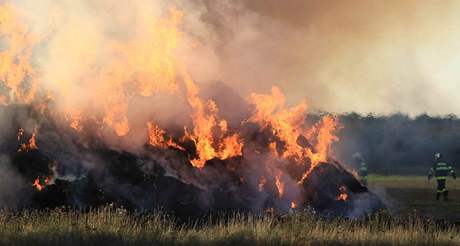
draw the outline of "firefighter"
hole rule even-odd
[[[368,169],[367,164],[363,161],[365,160],[363,160],[360,165],[359,171],[359,175],[361,176],[362,183],[367,186],[368,178]]]
[[[446,181],[448,176],[451,175],[456,180],[456,176],[453,168],[444,161],[441,154],[436,152],[435,157],[436,162],[435,164],[430,170],[428,174],[428,180],[430,180],[433,176],[436,178],[437,182],[437,187],[436,200],[437,200],[441,199],[440,198],[442,194],[444,199],[446,202],[448,199],[448,191],[446,187]]]
[[[368,167],[366,163],[360,153],[356,153],[352,156],[359,162],[359,168],[358,173],[361,178],[361,182],[365,185],[367,185],[368,179]]]

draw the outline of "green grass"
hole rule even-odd
[[[399,220],[388,218],[383,215],[367,221],[349,221],[345,220],[327,221],[301,214],[293,214],[282,218],[236,215],[228,220],[212,223],[181,225],[174,223],[172,219],[158,213],[147,216],[138,216],[130,215],[124,210],[107,208],[86,213],[57,209],[52,211],[24,213],[16,215],[6,212],[0,213],[0,244],[5,245],[153,245],[435,245],[460,245],[459,229],[454,226],[439,226],[431,222],[423,222],[417,219]]]

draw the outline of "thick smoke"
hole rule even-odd
[[[338,159],[344,162],[352,164],[359,168],[359,162],[353,159],[353,153],[360,152],[367,163],[371,173],[375,173],[391,175],[399,174],[426,175],[435,162],[434,154],[438,152],[442,153],[444,159],[458,171],[458,161],[460,158],[460,120],[456,117],[451,115],[443,118],[439,117],[431,117],[427,115],[423,115],[413,118],[403,114],[396,114],[389,116],[377,116],[369,115],[364,117],[356,114],[349,114],[340,116],[340,120],[345,127],[340,131],[339,136],[342,140],[336,143],[334,149]]]
[[[255,197],[250,203],[261,210],[260,202],[269,200],[286,210],[296,206],[290,204],[303,188],[299,186],[309,172],[306,163],[292,167],[280,160],[270,164],[261,152],[279,157],[280,150],[296,157],[308,155],[310,168],[327,159],[329,144],[336,139],[332,132],[336,129],[335,118],[329,117],[315,125],[304,125],[304,103],[291,109],[284,109],[284,98],[275,87],[271,95],[258,97],[268,102],[268,116],[261,112],[259,122],[247,114],[253,110],[242,98],[254,99],[252,92],[268,91],[275,83],[288,93],[286,100],[290,103],[306,97],[315,109],[334,111],[350,110],[381,111],[390,104],[398,108],[401,104],[384,97],[395,97],[391,89],[382,91],[380,84],[385,78],[387,69],[398,68],[402,72],[389,79],[414,78],[411,69],[401,69],[401,55],[383,59],[387,51],[394,50],[388,39],[372,34],[388,20],[388,26],[393,27],[391,17],[362,24],[369,17],[366,11],[370,7],[369,15],[380,7],[357,2],[357,9],[342,3],[331,3],[331,9],[322,4],[305,2],[298,9],[309,10],[304,13],[293,11],[293,17],[284,13],[292,11],[291,3],[246,1],[124,1],[116,5],[107,0],[87,1],[6,1],[13,5],[24,26],[19,26],[11,48],[22,54],[24,59],[11,59],[12,63],[30,61],[31,65],[17,71],[28,71],[20,85],[38,82],[40,97],[32,104],[33,109],[25,107],[15,113],[43,112],[41,116],[28,115],[2,116],[12,127],[2,136],[10,136],[5,142],[13,146],[14,163],[26,163],[21,158],[49,157],[54,160],[39,159],[44,170],[52,169],[53,161],[59,163],[59,182],[91,182],[91,177],[109,193],[142,207],[151,207],[160,197],[144,199],[143,194],[158,194],[156,183],[149,178],[158,172],[148,170],[161,166],[167,172],[159,174],[165,188],[172,181],[183,190],[186,185],[211,190],[203,200],[211,203],[221,189],[232,195],[241,195],[231,189],[241,189],[241,182],[251,187],[243,198]],[[199,160],[211,162],[199,175],[189,164],[202,167],[205,162],[195,162],[199,136],[228,135],[216,148],[227,150]],[[167,131],[172,142],[181,141],[182,146],[171,147],[164,139],[147,148],[147,122],[152,120]],[[18,153],[16,144],[27,144],[37,131],[40,149],[30,148],[30,153]],[[237,138],[231,138],[232,129],[241,127],[246,153],[238,153],[241,149]],[[364,97],[358,97],[370,90],[384,94],[363,105]],[[335,203],[338,189],[342,184],[338,182],[330,186],[328,201]],[[28,174],[28,179],[39,179],[55,175],[37,172]],[[286,197],[269,197],[281,192],[277,182],[286,184]],[[14,104],[24,99],[12,89],[9,98]],[[361,192],[367,192],[350,174],[347,179]],[[15,141],[18,126],[24,128],[28,135]],[[267,194],[254,190],[260,183],[267,184]],[[357,28],[341,30],[337,24],[342,22]],[[213,114],[218,110],[213,103],[200,100],[212,98],[220,108],[219,116]],[[332,164],[339,176],[347,173]],[[365,83],[356,94],[357,84],[356,80]],[[273,129],[263,127],[268,117]],[[195,89],[192,79],[198,83],[201,90]],[[166,149],[157,155],[155,147]],[[264,172],[273,175],[263,181]],[[94,131],[89,126],[104,126]],[[131,179],[123,177],[132,171]],[[353,15],[358,10],[367,14]],[[68,128],[69,118],[74,131]],[[239,168],[244,163],[249,170]],[[71,204],[86,204],[79,200]],[[372,61],[361,59],[372,56]],[[228,119],[229,127],[221,118]],[[164,177],[175,177],[174,181],[169,180]],[[409,97],[407,105],[414,101]],[[234,148],[225,148],[233,143]],[[361,71],[372,71],[363,75]]]
[[[334,112],[348,111],[386,113],[398,111],[414,114],[426,112],[433,114],[459,113],[460,109],[455,101],[457,52],[460,32],[457,27],[459,3],[455,1],[434,2],[404,1],[302,1],[298,0],[288,1],[209,1],[205,0],[185,1],[124,1],[115,5],[108,0],[86,1],[41,1],[22,0],[13,2],[19,3],[28,14],[31,23],[42,33],[53,33],[51,40],[43,49],[44,56],[40,55],[44,75],[50,88],[69,92],[63,96],[66,104],[81,104],[94,97],[95,90],[87,91],[85,85],[68,81],[81,81],[81,75],[87,73],[95,63],[105,67],[114,54],[106,47],[112,40],[143,38],[139,33],[148,29],[153,20],[164,15],[172,5],[185,13],[181,26],[184,41],[179,52],[194,78],[203,83],[217,80],[224,81],[244,96],[251,92],[268,89],[275,83],[288,93],[290,103],[306,97],[314,108]]]

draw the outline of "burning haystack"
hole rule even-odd
[[[119,40],[104,47],[104,52],[110,54],[110,60],[86,64],[85,74],[74,78],[59,81],[57,86],[50,86],[52,77],[42,75],[39,62],[34,62],[34,51],[43,47],[54,38],[34,35],[23,24],[13,6],[1,6],[0,11],[0,36],[8,45],[0,54],[2,58],[0,99],[1,131],[0,148],[3,186],[0,190],[0,205],[4,207],[49,207],[67,205],[84,208],[111,203],[131,209],[147,211],[160,207],[181,217],[198,216],[212,212],[238,211],[261,213],[267,211],[286,213],[293,210],[310,209],[325,215],[357,217],[373,212],[382,206],[379,199],[358,182],[353,175],[330,157],[330,149],[333,142],[339,139],[334,135],[340,126],[335,116],[327,115],[314,122],[307,121],[307,108],[305,102],[287,108],[284,96],[276,86],[267,94],[252,93],[247,100],[241,98],[223,83],[214,83],[202,91],[174,52],[182,34],[178,27],[183,13],[172,8],[170,18],[155,20],[152,24],[156,27],[154,32]]]

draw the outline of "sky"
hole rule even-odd
[[[58,8],[61,12],[57,18],[65,17],[54,23],[59,39],[52,39],[54,49],[41,58],[50,80],[58,75],[71,78],[71,74],[82,74],[79,70],[82,66],[81,51],[100,56],[100,52],[87,52],[90,47],[97,51],[96,43],[103,43],[108,35],[126,37],[134,30],[143,30],[143,20],[156,15],[165,15],[172,6],[184,12],[184,16],[180,26],[186,45],[182,45],[179,52],[194,79],[201,84],[217,81],[227,83],[246,98],[253,92],[268,92],[273,85],[280,86],[290,104],[305,99],[313,110],[323,110],[337,113],[354,111],[360,113],[385,114],[399,112],[415,115],[425,113],[432,115],[460,114],[457,92],[460,87],[458,69],[460,65],[460,1],[370,0],[289,0],[285,1],[275,0],[127,0],[116,4],[109,0],[62,0],[56,1],[12,0],[1,0],[15,4],[32,16],[31,21],[38,31]],[[68,63],[66,70],[56,68]],[[47,56],[53,58],[47,61]]]
[[[365,0],[337,1],[313,1],[291,0],[287,1],[267,0],[244,0],[239,7],[230,7],[222,8],[222,4],[217,4],[212,1],[203,1],[207,6],[204,20],[212,23],[221,37],[220,43],[216,49],[224,67],[223,78],[228,80],[244,94],[255,89],[264,89],[274,83],[280,86],[292,102],[306,97],[312,108],[335,112],[357,111],[364,114],[368,113],[385,114],[395,112],[401,112],[413,115],[424,113],[435,115],[452,114],[460,114],[460,105],[457,98],[457,92],[460,88],[458,68],[460,64],[460,1],[387,1]],[[221,14],[233,8],[237,10],[237,14]]]

